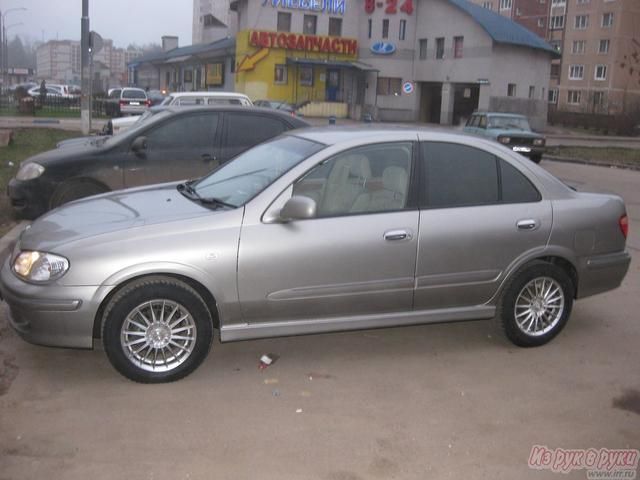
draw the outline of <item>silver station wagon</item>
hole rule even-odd
[[[618,287],[626,274],[631,259],[625,248],[628,225],[624,202],[618,196],[575,192],[541,168],[497,143],[437,130],[374,128],[296,130],[254,147],[200,180],[119,191],[72,202],[39,218],[22,235],[2,270],[0,290],[9,307],[12,327],[27,341],[44,345],[91,348],[100,337],[111,364],[131,380],[150,383],[176,380],[192,372],[207,356],[216,328],[222,341],[498,317],[506,336],[518,346],[539,346],[553,339],[567,323],[574,300]]]

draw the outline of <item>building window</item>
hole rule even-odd
[[[553,8],[554,7],[562,7],[566,6],[566,0],[552,0],[551,4]]]
[[[399,31],[399,40],[405,40],[406,32],[406,20],[402,19],[404,20],[400,20]]]
[[[493,3],[491,2],[486,1],[482,3],[483,8],[491,10],[493,9]]]
[[[516,84],[510,83],[508,85],[507,96],[511,97],[515,97],[516,95]]]
[[[553,104],[557,104],[558,96],[558,90],[556,89],[550,89],[548,93],[548,102]]]
[[[560,75],[560,64],[556,63],[555,64],[551,64],[550,71],[550,77],[553,78],[558,78]]]
[[[534,99],[535,97],[535,86],[529,86],[529,97],[530,99]]]
[[[602,27],[604,28],[608,28],[612,26],[613,25],[613,21],[614,15],[612,12],[608,12],[603,14],[602,19]]]
[[[389,31],[389,19],[383,19],[382,26],[382,38],[386,39],[387,37],[388,39]]]
[[[539,18],[537,22],[537,24],[539,28],[543,28],[545,25],[545,19],[543,18]]]
[[[598,107],[603,107],[605,102],[605,92],[601,91],[596,91],[594,92],[593,93],[593,106],[597,108]]]
[[[546,88],[542,87],[541,92],[541,100],[544,100],[545,98],[545,89]]]
[[[577,90],[569,90],[568,93],[567,98],[567,102],[570,104],[575,105],[579,105],[581,101],[581,91]]]
[[[607,66],[605,65],[600,64],[595,66],[595,70],[594,79],[597,80],[606,80],[607,72]]]
[[[401,78],[383,77],[379,77],[377,83],[377,95],[394,95],[396,96],[401,94],[401,86],[402,80]]]
[[[586,29],[588,26],[588,22],[589,16],[587,15],[578,15],[575,17],[574,28],[577,29]]]
[[[554,30],[556,29],[560,29],[564,28],[564,15],[558,15],[556,16],[551,16],[550,25],[550,29]]]
[[[464,37],[462,36],[458,36],[454,37],[454,58],[462,58],[463,56],[463,45]]]
[[[584,66],[582,65],[570,65],[569,72],[569,79],[572,80],[582,80],[584,75]]]
[[[329,17],[329,36],[335,36],[340,37],[342,34],[342,19],[340,18],[331,17],[330,19]]]
[[[584,54],[586,42],[583,40],[575,40],[577,41],[573,41],[572,48],[572,53],[575,54]]]
[[[440,38],[436,38],[436,47],[435,58],[438,59],[443,59],[444,57],[444,53],[445,39],[442,37],[438,37]]]
[[[300,74],[299,82],[301,86],[313,86],[313,66],[300,66],[299,70]]]
[[[609,47],[610,43],[609,39],[602,39],[599,42],[598,54],[607,54],[609,51]]]
[[[372,19],[368,19],[368,38],[371,39],[372,37]]]
[[[277,17],[277,31],[282,32],[291,32],[291,13],[285,12],[278,12]]]
[[[562,45],[561,41],[557,40],[552,40],[548,43],[559,53],[563,52],[562,51]]]
[[[500,0],[500,10],[508,10],[512,8],[512,0]]]
[[[317,15],[304,15],[303,20],[303,34],[310,35],[315,35],[317,31]]]
[[[586,4],[590,3],[590,0],[577,0],[576,3],[579,4]]]
[[[275,66],[274,77],[274,83],[277,84],[287,84],[288,80],[287,75],[287,69],[286,65],[280,64],[276,64]]]
[[[426,60],[427,58],[427,49],[428,43],[427,39],[420,39],[419,42],[419,56],[420,60]]]

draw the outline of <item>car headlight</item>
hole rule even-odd
[[[533,144],[536,146],[543,146],[545,143],[545,139],[543,138],[536,138],[535,140],[534,138]]]
[[[505,144],[509,144],[511,140],[510,137],[506,136],[501,136],[497,139],[499,143]]]
[[[69,269],[69,262],[66,258],[50,253],[34,251],[22,251],[16,258],[13,265],[13,269],[16,274],[24,280],[36,282],[45,282],[58,279]]]
[[[46,169],[41,165],[33,162],[29,162],[22,165],[18,171],[16,177],[20,181],[29,180],[39,177]]]

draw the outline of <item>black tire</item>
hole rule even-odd
[[[531,347],[543,345],[552,340],[564,327],[568,320],[572,309],[575,287],[569,275],[559,266],[543,261],[536,261],[529,264],[516,273],[503,292],[497,313],[497,317],[506,336],[511,342],[520,347]],[[522,306],[528,303],[526,299],[534,296],[524,291],[526,287],[536,288],[534,280],[538,281],[538,286],[550,285],[549,294],[553,293],[557,287],[563,299],[548,303],[548,308],[544,306],[547,302],[533,302],[538,298],[546,296],[542,294],[531,301],[531,311]],[[534,326],[536,330],[540,321],[540,327],[537,332],[529,332],[526,323],[531,322],[529,328]],[[536,317],[534,310],[545,312],[542,317]],[[557,297],[549,295],[547,299],[552,300]],[[560,301],[563,301],[560,309]],[[547,320],[549,324],[545,326]]]
[[[141,383],[164,383],[178,380],[193,372],[206,358],[211,347],[213,335],[213,324],[209,310],[201,297],[193,288],[181,281],[169,277],[153,276],[137,280],[126,286],[112,298],[105,310],[102,331],[102,338],[107,357],[115,369],[128,379]],[[142,351],[137,357],[147,355],[147,350],[155,353],[158,363],[146,364],[146,358],[134,360],[136,353],[126,350],[127,346],[123,345],[123,324],[130,318],[136,318],[139,322],[141,317],[135,317],[136,308],[141,310],[148,302],[163,302],[162,320],[165,313],[164,304],[173,302],[182,308],[179,314],[186,312],[192,321],[194,332],[187,331],[189,335],[195,334],[195,339],[190,345],[183,341],[183,345],[190,347],[190,353],[177,358],[182,352],[175,347],[176,355],[173,362],[177,364],[170,369],[162,371],[163,366],[159,362],[158,351],[168,351],[166,346],[157,348],[150,345],[148,335],[144,336]],[[157,317],[149,327],[161,322]],[[165,325],[171,322],[173,318],[169,317]],[[163,364],[168,367],[166,356]],[[151,363],[151,353],[147,361]],[[175,338],[172,330],[170,337]],[[160,370],[155,371],[156,364]]]
[[[107,187],[87,179],[80,179],[66,182],[58,186],[51,197],[50,202],[50,208],[52,209],[72,201],[94,195],[97,195],[109,191]]]
[[[537,164],[539,164],[540,163],[542,159],[542,155],[534,155],[530,157],[531,161],[532,161]]]

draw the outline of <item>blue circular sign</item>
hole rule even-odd
[[[370,48],[373,53],[381,55],[388,55],[393,53],[396,51],[396,47],[393,43],[380,41],[373,44]]]
[[[414,90],[414,84],[411,82],[407,81],[402,85],[402,89],[405,94],[412,94]]]

